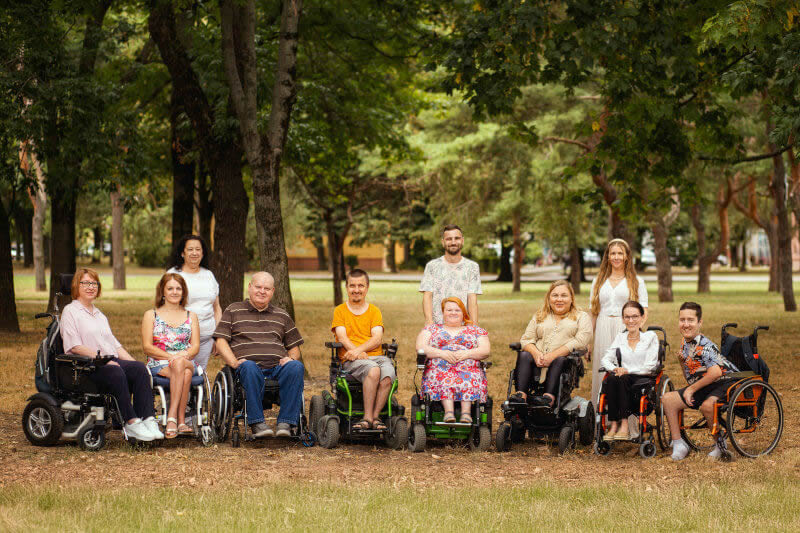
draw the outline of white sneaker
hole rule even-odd
[[[127,437],[133,438],[139,441],[148,442],[152,441],[156,438],[149,430],[142,420],[136,420],[138,421],[124,425],[124,432]]]
[[[707,456],[713,459],[719,459],[722,455],[723,451],[722,447],[721,449],[718,442]],[[727,447],[723,442],[723,448],[727,449]]]
[[[159,429],[158,424],[155,419],[151,416],[144,420],[143,422],[148,431],[153,435],[155,439],[164,439],[164,435]]]
[[[685,459],[689,453],[690,449],[688,445],[681,439],[673,440],[672,443],[673,452],[670,458],[675,461],[679,461]]]

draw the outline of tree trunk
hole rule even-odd
[[[513,281],[513,275],[511,267],[511,255],[512,245],[506,245],[503,238],[505,234],[505,230],[501,234],[501,251],[499,271],[496,281],[505,282],[509,282]]]
[[[775,224],[770,224],[767,229],[766,233],[770,250],[770,260],[769,277],[768,292],[780,292],[779,262],[777,228]]]
[[[672,288],[672,279],[671,264],[667,244],[667,228],[662,217],[656,216],[651,224],[651,228],[654,238],[654,249],[656,260],[659,302],[673,302],[674,298]]]
[[[30,209],[26,208],[22,213],[21,220],[23,224],[20,230],[22,234],[22,241],[24,248],[24,261],[23,266],[27,268],[33,266],[33,242],[32,223],[34,212]]]
[[[112,190],[110,194],[112,209],[111,246],[112,250],[111,255],[112,264],[113,286],[115,290],[126,290],[126,278],[124,258],[124,240],[123,223],[124,207],[121,196],[121,186],[118,184],[116,190]]]
[[[342,282],[344,278],[344,272],[342,259],[343,249],[343,240],[336,232],[333,226],[332,220],[328,217],[326,220],[327,240],[329,263],[331,266],[333,280],[333,294],[334,306],[340,305],[343,301]]]
[[[697,249],[698,280],[697,287],[697,293],[704,293],[710,292],[710,268],[714,258],[707,252],[706,234],[702,216],[701,209],[699,204],[694,204],[690,210],[690,217],[696,233]]]
[[[192,234],[193,220],[195,170],[196,162],[187,160],[187,155],[192,149],[191,140],[180,136],[178,130],[178,125],[182,111],[176,92],[173,87],[171,96],[170,109],[171,135],[171,158],[173,178],[172,217],[172,244],[174,245],[185,235]]]
[[[98,226],[93,229],[93,241],[94,251],[92,255],[91,263],[96,264],[100,263],[103,255],[104,240],[103,237],[103,227]]]
[[[396,241],[388,237],[386,244],[386,251],[385,255],[386,263],[387,270],[392,273],[397,273],[396,250]]]
[[[581,290],[581,261],[582,251],[574,237],[570,236],[570,282],[575,294],[580,294]]]
[[[47,290],[45,274],[45,251],[43,229],[45,220],[47,201],[44,176],[37,156],[35,152],[31,151],[30,156],[36,176],[36,188],[31,191],[31,200],[34,207],[34,216],[32,222],[32,234],[33,260],[35,275],[35,283],[36,291],[43,291]]]
[[[746,239],[741,242],[741,249],[739,267],[740,272],[747,272],[747,244]]]
[[[211,239],[214,204],[210,185],[208,185],[209,178],[206,166],[200,161],[197,166],[197,186],[195,193],[198,224],[198,233],[209,246],[211,246]]]
[[[51,194],[51,261],[50,292],[48,304],[48,310],[53,310],[56,302],[56,293],[60,288],[59,274],[73,274],[76,270],[76,257],[75,252],[76,232],[75,228],[76,220],[76,194],[67,191]],[[59,310],[71,300],[69,292],[58,303]]]
[[[10,223],[9,216],[2,201],[0,199],[0,307],[3,311],[0,315],[0,331],[16,333],[20,331],[16,307],[14,285],[13,266],[11,256]]]
[[[784,303],[784,310],[790,312],[798,311],[793,289],[792,266],[791,231],[787,201],[787,179],[783,155],[778,155],[773,158],[773,175],[770,189],[772,193],[777,221],[778,267],[779,281]],[[777,147],[771,143],[767,143],[770,151],[777,151]],[[772,129],[768,123],[768,132]]]
[[[321,243],[315,246],[317,257],[317,270],[322,271],[328,270],[328,261],[326,248]]]
[[[513,281],[512,292],[521,292],[521,269],[523,257],[523,251],[521,237],[520,222],[518,213],[515,212],[513,216],[512,227],[512,235],[514,256],[513,260],[512,277]]]

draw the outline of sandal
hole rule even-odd
[[[168,417],[164,435],[166,439],[172,439],[178,436],[178,430],[177,419],[173,417]],[[174,426],[170,428],[170,424],[173,424]]]
[[[352,429],[365,430],[370,429],[372,425],[369,420],[363,419],[358,422],[352,426]]]
[[[188,425],[184,423],[183,423],[179,425],[178,426],[178,434],[183,435],[193,434],[194,432],[192,428]]]
[[[460,418],[459,421],[461,423],[472,424],[473,421],[472,416],[466,413],[463,413]]]
[[[387,426],[380,420],[378,419],[374,419],[371,426],[373,430],[386,430]]]
[[[444,416],[442,421],[445,423],[453,423],[457,422],[455,417],[454,412],[450,411],[451,412],[445,412]]]

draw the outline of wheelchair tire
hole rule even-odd
[[[415,453],[423,452],[425,450],[427,434],[424,424],[418,423],[414,423],[409,433],[408,450]]]
[[[224,367],[217,375],[214,381],[211,405],[211,419],[215,434],[219,442],[225,442],[231,433],[233,417],[233,388],[234,384],[233,379],[233,371],[228,367]]]
[[[409,436],[409,422],[404,418],[397,417],[393,425],[393,431],[390,433],[386,433],[384,438],[387,445],[393,449],[399,450],[408,444]],[[392,428],[391,420],[388,427]]]
[[[214,428],[208,425],[206,426],[200,426],[200,437],[202,445],[206,447],[209,447],[213,445],[216,439],[215,438]]]
[[[689,446],[691,450],[698,452],[708,452],[715,446],[715,441],[701,412],[688,409],[684,409],[683,414],[683,418],[684,422],[680,432],[683,439]],[[687,425],[686,420],[687,412],[692,417]]]
[[[35,398],[28,403],[24,411],[22,419],[23,430],[26,437],[33,445],[40,446],[52,446],[58,442],[63,432],[64,419],[61,410],[43,398]]]
[[[237,427],[237,429],[233,430],[231,436],[231,447],[236,448],[240,447],[241,443],[241,437],[240,432]]]
[[[469,446],[472,451],[480,452],[484,452],[490,449],[492,437],[490,428],[482,425],[477,428],[477,430],[474,429],[469,439]]]
[[[735,388],[728,405],[727,420],[730,441],[735,450],[745,457],[753,458],[770,453],[777,445],[782,435],[784,416],[781,400],[774,388],[769,384],[759,380],[749,380]],[[742,403],[754,405],[742,407]]]
[[[611,447],[610,443],[605,441],[601,441],[594,444],[594,450],[597,454],[602,456],[606,456],[610,453]]]
[[[651,440],[646,440],[640,444],[639,449],[639,453],[641,457],[647,459],[651,458],[655,456],[657,452],[655,444]]]
[[[559,433],[558,446],[559,454],[563,454],[574,447],[575,441],[575,430],[571,425],[567,425],[562,427]]]
[[[659,446],[663,452],[670,448],[671,440],[671,435],[666,415],[664,412],[662,401],[663,396],[669,392],[674,391],[674,385],[668,376],[664,375],[661,383],[657,390],[655,410],[656,416],[656,430]]]
[[[320,421],[320,428],[317,434],[319,444],[324,448],[331,449],[337,446],[339,439],[339,423],[337,419],[332,417],[324,418]]]
[[[512,444],[512,427],[510,422],[502,422],[498,428],[495,439],[495,445],[498,452],[506,452],[511,450]]]
[[[319,421],[325,414],[325,401],[321,395],[313,395],[310,401],[309,412],[309,431],[319,433],[320,429],[318,426]]]
[[[77,441],[80,448],[85,451],[90,451],[92,452],[101,450],[104,446],[106,441],[106,434],[105,430],[89,426],[80,431],[77,436]]]
[[[593,405],[590,401],[587,407],[586,414],[583,416],[578,418],[578,428],[580,444],[584,446],[590,446],[594,440],[595,420],[595,413]]]

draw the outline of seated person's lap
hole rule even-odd
[[[694,392],[692,400],[693,400],[693,405],[688,405],[684,397],[684,392],[688,386],[680,389],[677,391],[684,404],[692,408],[698,408],[706,400],[710,397],[725,398],[727,390],[733,382],[733,380],[723,378]]]
[[[163,377],[169,377],[169,362],[165,360],[160,360],[147,364],[148,369],[151,375],[154,376],[159,375]],[[196,366],[193,361],[186,360],[192,364],[191,370],[193,374],[196,370]]]
[[[353,361],[344,362],[343,368],[355,378],[360,381],[363,382],[370,370],[377,367],[380,368],[380,381],[387,377],[393,380],[396,378],[395,372],[391,360],[385,356],[372,356],[367,359],[361,359]]]

